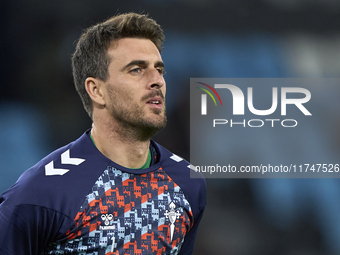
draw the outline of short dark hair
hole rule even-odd
[[[85,109],[92,120],[93,104],[92,106],[92,101],[85,89],[85,81],[88,77],[92,77],[100,79],[104,81],[108,78],[108,67],[111,60],[107,52],[112,42],[124,38],[143,38],[151,40],[156,46],[160,53],[161,52],[163,42],[165,38],[162,28],[155,21],[144,14],[131,13],[119,14],[121,15],[114,16],[103,22],[90,27],[84,31],[80,37],[76,47],[76,49],[72,57],[72,62],[73,76],[76,89],[79,94]]]

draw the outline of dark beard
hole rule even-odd
[[[144,141],[148,140],[155,135],[155,134],[166,126],[167,120],[166,115],[164,115],[164,118],[162,122],[155,124],[156,123],[151,123],[146,121],[141,118],[136,119],[133,121],[129,121],[125,118],[122,116],[115,118],[119,121],[120,125],[120,133],[125,137],[132,137],[140,141]]]
[[[163,111],[158,109],[152,109],[157,116],[153,119],[149,120],[144,118],[144,114],[142,110],[138,108],[126,110],[121,108],[113,103],[112,103],[111,107],[112,111],[111,113],[114,118],[118,121],[118,125],[119,131],[124,137],[137,139],[140,141],[144,141],[148,140],[152,137],[159,131],[165,127],[167,122],[165,104],[165,100],[163,95],[161,91],[155,90],[148,95],[144,96],[141,101],[144,102],[155,96],[159,96],[163,99],[164,109],[164,116],[162,120],[157,121],[155,119],[159,118]],[[111,92],[111,102],[116,102],[116,95]]]

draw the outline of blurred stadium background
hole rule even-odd
[[[340,72],[340,0],[190,0],[100,1],[78,0],[68,1],[14,0],[1,2],[1,28],[0,135],[0,193],[12,185],[23,171],[53,150],[79,137],[91,124],[73,85],[70,58],[82,29],[118,13],[133,11],[147,13],[161,24],[166,34],[163,56],[166,66],[168,117],[168,127],[156,136],[156,140],[175,153],[189,160],[189,86],[191,77],[309,77],[338,77]],[[338,179],[279,179],[259,180],[237,179],[224,180],[210,179],[206,181],[208,186],[208,204],[198,235],[194,254],[258,255],[340,255],[340,184]],[[332,153],[340,154],[339,120],[335,126],[324,125],[323,130],[315,130],[315,137],[325,132],[330,137],[327,148],[332,148]],[[339,111],[335,110],[332,118],[340,117]],[[337,109],[332,105],[325,105],[331,109]]]

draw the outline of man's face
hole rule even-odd
[[[154,133],[166,125],[165,106],[165,95],[166,89],[164,77],[164,65],[160,54],[153,42],[147,39],[133,38],[123,38],[113,43],[108,51],[111,61],[108,68],[108,78],[105,82],[107,93],[106,103],[110,115],[124,127],[128,127],[139,128],[144,131]]]

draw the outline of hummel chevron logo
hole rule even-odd
[[[59,175],[63,175],[69,171],[69,169],[58,168],[54,168],[54,162],[52,161],[46,165],[45,166],[45,174],[46,176]],[[68,150],[61,154],[61,164],[79,165],[80,164],[85,161],[85,159],[77,158],[70,158],[70,150]]]
[[[170,158],[175,161],[178,162],[182,161],[183,159],[180,157],[174,154],[170,157]]]

